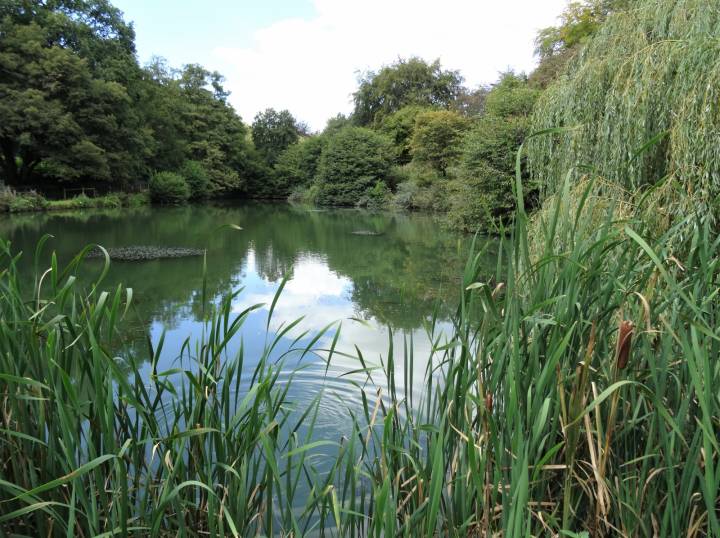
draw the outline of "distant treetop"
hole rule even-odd
[[[282,152],[291,145],[297,142],[301,134],[305,134],[307,130],[306,126],[299,124],[288,110],[277,111],[271,107],[255,116],[252,126],[252,136],[255,146],[270,165],[274,165]]]
[[[383,67],[378,72],[370,71],[363,74],[359,81],[359,87],[354,96],[355,105],[353,119],[356,124],[363,126],[378,126],[386,116],[395,112],[408,105],[417,105],[427,107],[449,108],[461,92],[463,79],[458,71],[442,69],[439,60],[429,63],[417,57],[406,59],[400,59],[392,65]]]

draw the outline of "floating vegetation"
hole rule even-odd
[[[384,232],[378,232],[367,230],[355,230],[357,231],[353,231],[350,233],[354,235],[367,236],[378,236],[383,235]]]
[[[203,249],[180,247],[138,246],[129,246],[127,247],[107,248],[108,255],[112,260],[121,261],[143,261],[200,256],[204,253]],[[101,249],[96,247],[89,252],[87,258],[102,258],[104,255]]]

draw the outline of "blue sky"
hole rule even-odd
[[[358,73],[390,63],[399,57],[417,55],[429,61],[439,57],[444,67],[461,70],[469,86],[492,83],[500,72],[509,68],[527,72],[534,67],[533,40],[538,29],[554,23],[568,0],[382,0],[113,0],[135,25],[139,60],[144,64],[154,55],[164,56],[174,67],[196,62],[225,74],[227,87],[232,93],[230,101],[246,122],[251,122],[255,114],[267,107],[286,108],[314,129],[321,129],[329,117],[351,111]]]
[[[252,45],[253,35],[255,31],[280,19],[289,17],[310,18],[314,12],[312,0],[212,0],[204,3],[194,0],[114,0],[113,4],[124,12],[126,20],[133,21],[137,36],[136,42],[140,61],[144,63],[153,55],[164,56],[174,65],[189,63],[210,63],[213,58],[213,51],[220,43],[231,43],[235,46],[248,47]]]

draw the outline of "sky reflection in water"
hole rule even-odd
[[[413,391],[418,394],[431,345],[424,326],[436,312],[438,320],[436,333],[449,332],[449,320],[458,300],[461,274],[471,239],[446,232],[431,217],[342,210],[316,211],[279,204],[244,204],[55,214],[19,215],[0,222],[0,237],[11,240],[15,249],[24,251],[22,274],[32,274],[31,254],[37,241],[45,232],[55,235],[49,244],[65,262],[85,244],[98,243],[108,247],[151,245],[207,248],[207,292],[214,302],[243,287],[231,305],[235,314],[254,304],[264,304],[250,315],[228,351],[235,354],[243,343],[246,358],[245,369],[249,378],[269,338],[265,331],[269,309],[284,274],[289,277],[271,318],[271,333],[303,316],[302,322],[283,338],[275,353],[279,357],[304,330],[309,332],[295,347],[306,346],[317,332],[336,321],[343,324],[335,353],[329,368],[319,355],[303,357],[304,369],[296,374],[289,397],[298,407],[306,406],[325,388],[317,428],[319,434],[341,433],[348,427],[345,406],[357,409],[361,401],[358,385],[365,383],[364,374],[342,375],[361,367],[355,348],[356,344],[369,364],[379,365],[388,358],[389,335],[392,330],[399,390],[403,387],[402,360],[404,342],[411,338],[415,358]],[[147,356],[147,335],[156,346],[165,330],[164,346],[158,369],[174,368],[185,338],[198,339],[202,334],[202,260],[198,258],[114,263],[104,283],[108,288],[121,284],[134,288],[135,318],[127,345],[131,352]],[[314,348],[329,349],[336,325],[315,344]],[[99,271],[99,262],[87,262],[84,276],[88,279]],[[374,401],[376,387],[365,385],[369,400]],[[284,376],[290,375],[294,365],[291,353]],[[221,227],[226,224],[240,224],[242,232]],[[488,255],[488,273],[494,269],[494,258]],[[146,361],[140,371],[149,376],[150,367]],[[378,235],[355,235],[354,231],[369,231]],[[380,383],[385,377],[378,371],[374,379]]]

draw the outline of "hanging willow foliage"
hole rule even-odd
[[[710,214],[720,192],[720,3],[716,0],[637,0],[631,9],[613,14],[570,65],[557,82],[546,91],[537,104],[533,119],[533,131],[559,127],[567,128],[560,134],[538,136],[528,142],[530,171],[550,196],[557,192],[566,172],[574,167],[578,175],[587,171],[577,165],[587,165],[595,173],[614,182],[631,192],[662,184],[664,193],[673,192],[673,199],[664,202],[679,213],[693,208]]]

